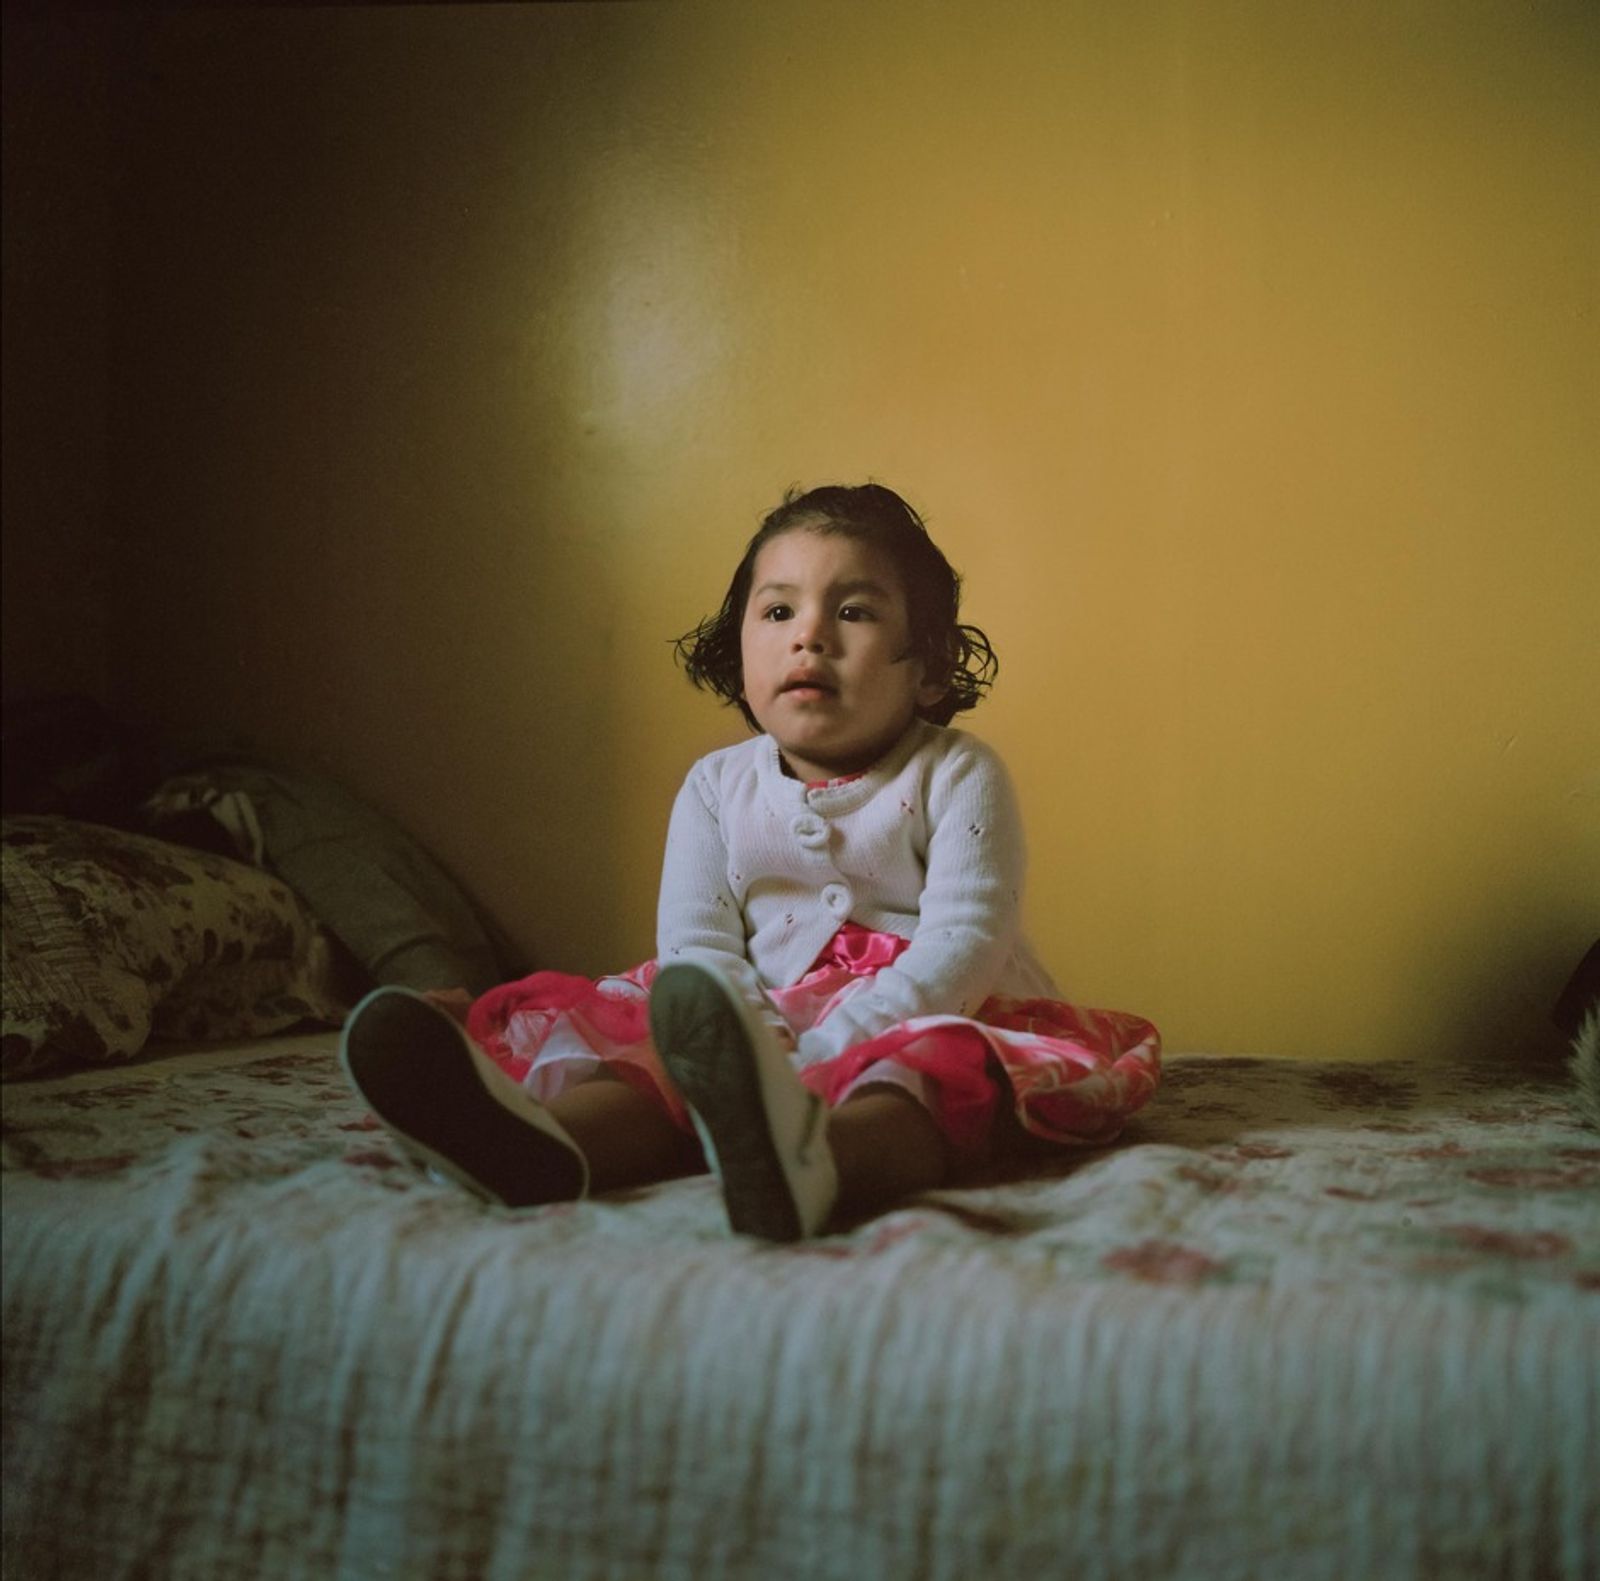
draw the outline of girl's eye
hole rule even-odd
[[[875,620],[875,612],[867,606],[849,605],[840,609],[840,619],[850,622]]]
[[[783,621],[791,618],[792,611],[789,605],[779,603],[770,606],[762,613],[762,619],[770,621]]]

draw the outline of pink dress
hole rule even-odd
[[[799,1072],[802,1080],[832,1106],[864,1082],[909,1073],[952,1146],[968,1154],[983,1147],[1003,1092],[1025,1131],[1060,1144],[1109,1143],[1154,1091],[1160,1079],[1160,1038],[1152,1023],[1131,1014],[1083,1008],[1055,1000],[990,997],[973,1017],[938,1015],[912,1019]],[[688,1113],[651,1043],[647,999],[658,966],[652,961],[620,975],[594,979],[543,971],[489,991],[472,1003],[467,1030],[500,1067],[545,1102],[601,1069],[658,1098],[676,1123],[689,1130]],[[846,922],[803,979],[768,996],[796,1034],[824,1021],[846,986],[889,965],[910,941]]]

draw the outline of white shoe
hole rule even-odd
[[[588,1191],[588,1165],[579,1147],[553,1116],[488,1058],[449,1014],[410,990],[391,986],[372,991],[348,1016],[341,1039],[341,1061],[355,1089],[410,1154],[431,1171],[438,1171],[480,1196],[513,1208],[580,1198]]]
[[[777,1035],[723,973],[698,963],[677,963],[661,968],[650,990],[651,1030],[661,1061],[687,1101],[712,1168],[721,1183],[732,1230],[778,1242],[793,1242],[817,1234],[838,1197],[837,1171],[826,1137],[826,1106],[801,1083]]]

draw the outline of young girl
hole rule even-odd
[[[563,1200],[705,1167],[717,1173],[733,1230],[781,1242],[821,1233],[835,1210],[870,1211],[942,1182],[958,1159],[982,1157],[1002,1104],[1034,1135],[1066,1143],[1106,1143],[1156,1087],[1160,1039],[1142,1018],[1067,1005],[1019,933],[1024,844],[1011,788],[995,752],[947,723],[980,700],[998,666],[984,633],[958,622],[959,580],[913,509],[889,489],[871,484],[790,493],[749,542],[720,611],[677,644],[691,680],[738,706],[757,736],[697,762],[676,798],[666,844],[655,961],[599,983],[546,971],[490,992],[466,1008],[465,1029],[438,1003],[400,988],[380,988],[353,1011],[342,1039],[346,1071],[373,1111],[412,1152],[482,1196],[514,1207]]]

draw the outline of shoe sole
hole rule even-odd
[[[712,976],[691,966],[664,967],[651,986],[650,1004],[651,1030],[658,1054],[710,1142],[721,1181],[729,1223],[734,1232],[784,1244],[806,1236],[796,1198],[771,1131],[751,1036],[741,1013]]]
[[[571,1146],[507,1107],[490,1090],[462,1031],[444,1011],[406,992],[380,990],[354,1009],[341,1040],[341,1060],[352,1084],[371,1109],[416,1159],[437,1169],[480,1197],[514,1208],[578,1199],[586,1187],[586,1166]]]

